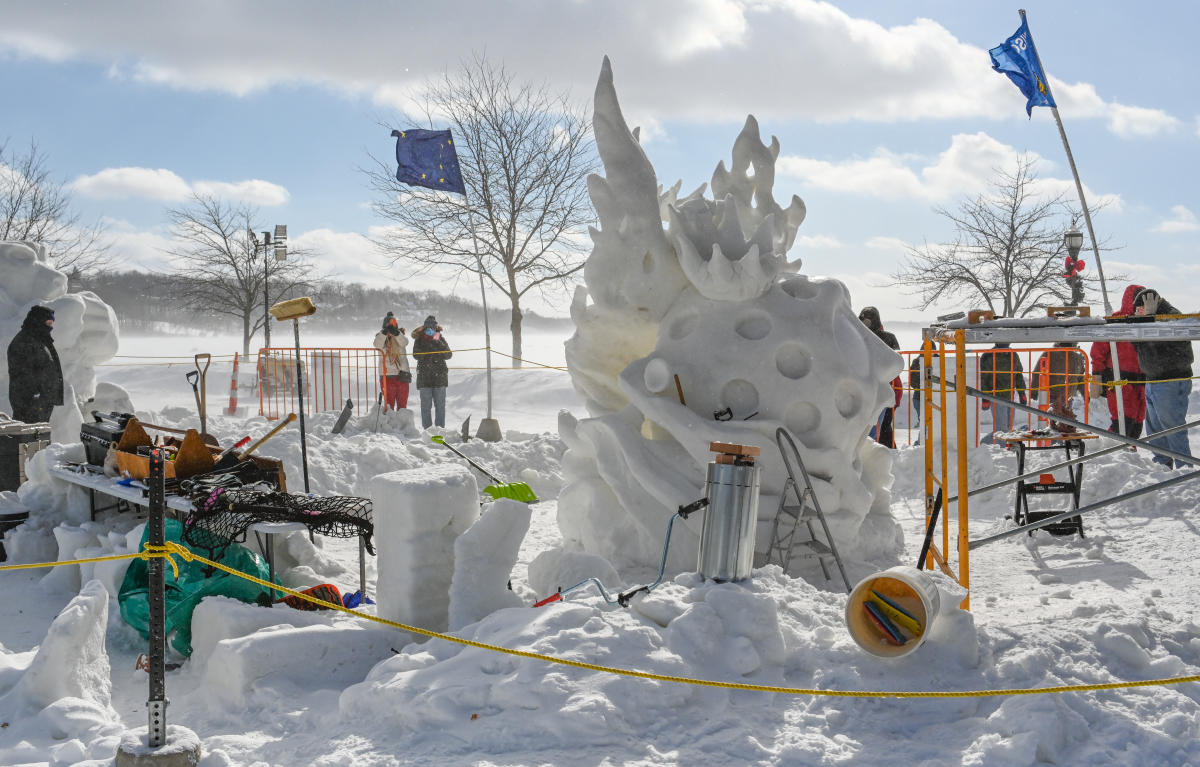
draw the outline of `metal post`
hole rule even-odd
[[[296,381],[297,385],[299,418],[305,493],[310,493],[307,458],[303,382],[300,340],[298,318],[293,318],[294,327],[296,358]]]
[[[1053,106],[1051,110],[1056,122],[1060,135],[1074,179],[1089,235],[1091,239],[1095,261],[1100,280],[1103,300],[1106,315],[1112,315],[1112,308],[1109,300],[1099,252],[1089,209],[1087,205],[1082,185],[1063,125],[1057,107]],[[1039,68],[1045,73],[1036,45],[1032,45],[1034,54],[1037,59]],[[1046,87],[1048,96],[1054,101],[1047,76]],[[1025,9],[1020,9],[1019,14],[1023,22],[1027,22]],[[1032,43],[1032,31],[1030,37]]]
[[[270,322],[269,309],[270,305],[269,298],[269,267],[268,250],[265,243],[263,247],[264,265],[264,346],[270,349]],[[254,246],[258,247],[257,239]]]
[[[479,252],[473,219],[473,212],[467,196],[464,191],[464,207],[466,208],[473,246],[476,258],[479,277],[485,329],[486,362],[487,374],[487,418],[492,419],[492,374],[490,340],[490,330],[482,261]]]
[[[165,745],[167,732],[166,709],[168,702],[165,692],[165,595],[164,560],[159,557],[151,557],[148,562],[149,580],[149,654],[148,744],[152,749]],[[165,466],[162,451],[154,450],[150,457],[149,478],[148,544],[159,547],[163,546],[165,541]]]

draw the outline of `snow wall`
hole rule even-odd
[[[733,143],[731,168],[719,163],[712,178],[713,199],[704,198],[705,186],[680,199],[678,183],[664,193],[634,131],[629,130],[619,107],[610,64],[605,58],[595,94],[594,129],[606,176],[587,179],[601,225],[589,231],[594,244],[570,310],[577,330],[566,345],[566,361],[575,387],[585,400],[590,418],[560,415],[560,433],[568,448],[563,465],[566,484],[559,500],[559,524],[566,548],[602,555],[618,566],[658,565],[666,524],[678,506],[702,496],[710,441],[750,444],[762,447],[757,549],[764,552],[786,475],[775,439],[776,428],[784,425],[795,439],[843,557],[893,564],[902,549],[902,535],[889,510],[892,454],[866,436],[881,410],[892,402],[891,380],[901,372],[902,360],[860,322],[842,282],[797,274],[801,262],[786,259],[807,210],[798,196],[782,208],[772,194],[779,143],[763,144],[753,115]],[[702,520],[697,514],[674,528],[669,565],[674,570],[694,569]],[[793,573],[807,577],[817,569],[794,561]]]

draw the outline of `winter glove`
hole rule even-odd
[[[1111,368],[1098,371],[1100,383],[1110,383],[1113,379],[1113,373]]]
[[[986,410],[990,409],[991,405],[990,401],[986,400],[982,402],[982,410]]]
[[[1157,314],[1160,301],[1160,297],[1154,290],[1146,290],[1141,294],[1140,301],[1146,315],[1152,315]]]

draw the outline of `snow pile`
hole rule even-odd
[[[123,727],[112,704],[112,681],[105,641],[108,626],[109,596],[102,584],[91,580],[52,622],[44,640],[21,677],[0,698],[0,711],[4,712],[5,726],[12,726],[22,739],[15,747],[0,751],[0,756],[9,764],[46,759],[48,749],[55,764],[72,764],[88,757],[111,756]],[[10,717],[18,717],[24,721],[12,721]]]
[[[111,308],[91,292],[67,293],[67,275],[51,267],[45,245],[28,242],[0,241],[0,273],[4,276],[0,286],[0,340],[5,348],[18,331],[29,309],[35,305],[45,305],[55,311],[53,338],[63,371],[66,409],[74,410],[74,399],[84,400],[92,396],[96,387],[95,366],[112,358],[118,349],[117,319]],[[8,365],[6,356],[0,354],[0,412],[12,412],[8,397]]]
[[[796,437],[835,540],[847,557],[888,560],[899,552],[900,534],[889,514],[890,454],[864,436],[893,395],[890,384],[902,361],[858,320],[843,283],[788,273],[800,267],[785,258],[806,212],[798,196],[784,209],[771,196],[779,144],[763,145],[752,116],[734,143],[732,168],[719,164],[712,178],[714,201],[703,198],[704,186],[680,200],[678,185],[660,196],[653,168],[620,112],[607,59],[596,90],[594,119],[598,149],[608,176],[588,179],[601,224],[585,269],[586,288],[577,289],[571,312],[577,331],[566,347],[569,370],[593,417],[579,421],[567,415],[560,419],[560,432],[570,451],[559,523],[569,546],[604,555],[619,565],[656,563],[663,526],[677,507],[701,496],[710,441],[762,446],[759,550],[763,550],[786,475],[774,434],[783,425]],[[694,561],[701,522],[697,517],[681,524],[670,565],[678,571]]]

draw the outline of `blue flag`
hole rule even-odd
[[[391,135],[396,137],[397,180],[403,183],[462,194],[466,194],[455,148],[449,130],[437,131],[422,129],[403,130],[393,130]]]
[[[1023,17],[1022,23],[1018,30],[1003,43],[989,51],[994,70],[1005,74],[1021,91],[1027,98],[1027,113],[1030,117],[1033,106],[1043,106],[1056,107],[1047,80],[1040,64],[1027,22]]]

